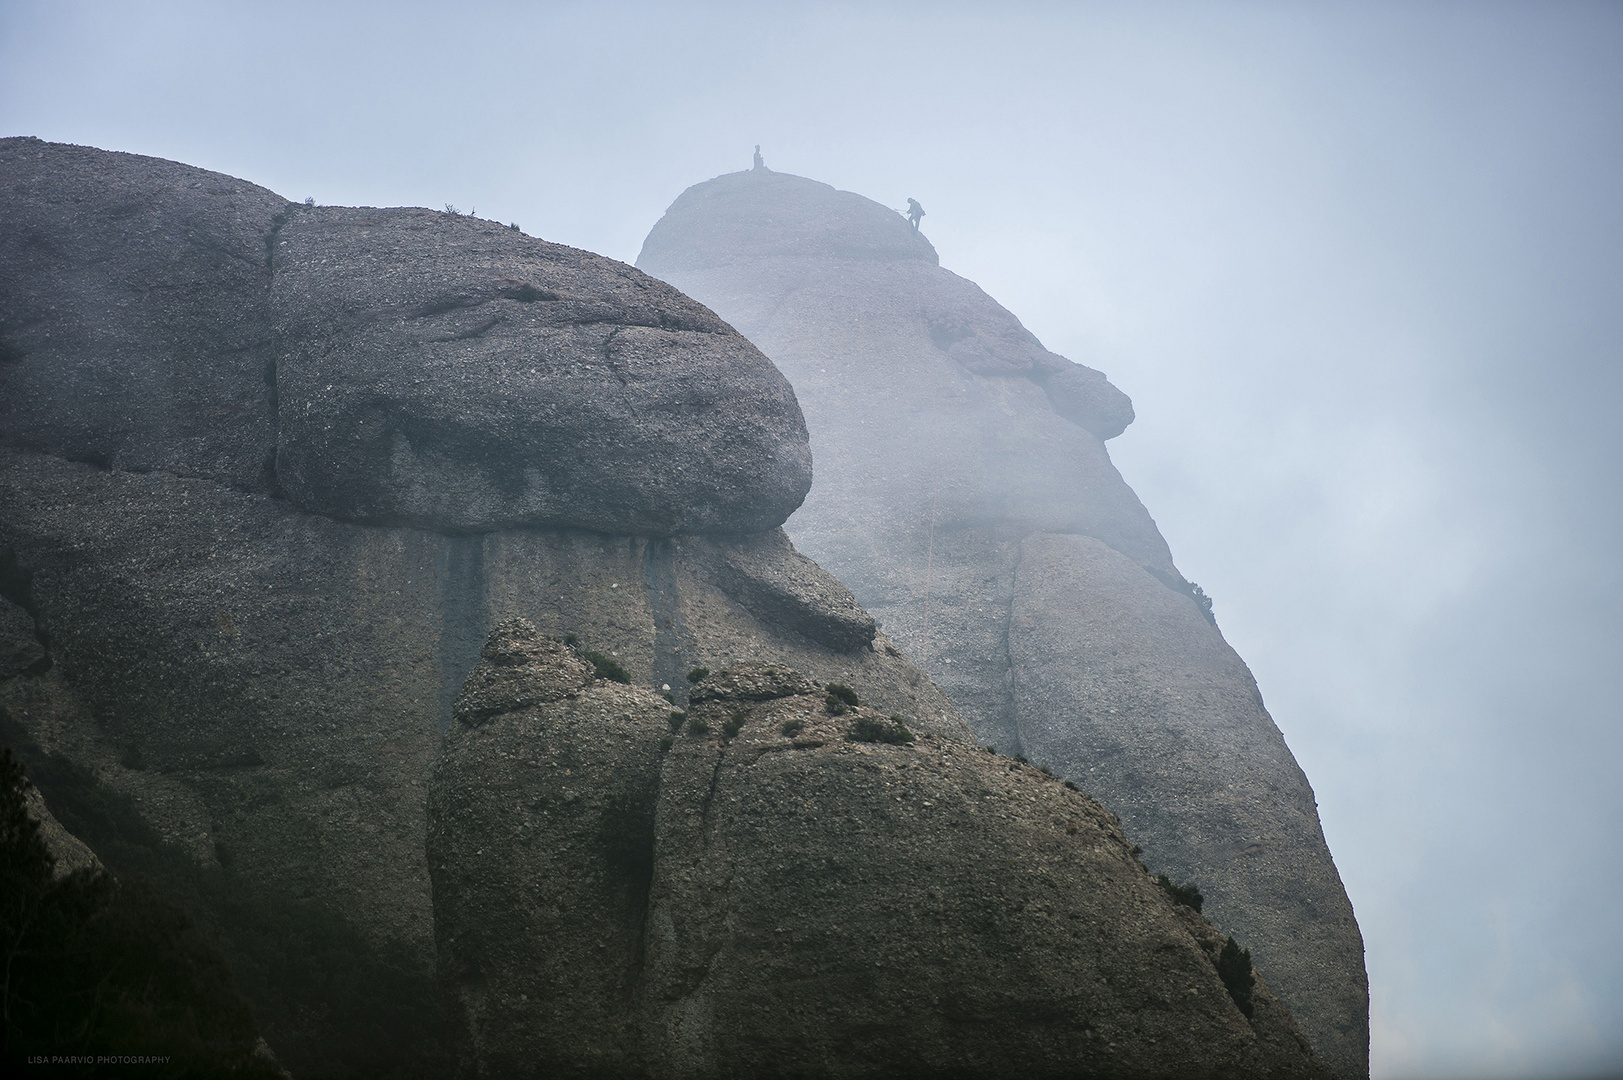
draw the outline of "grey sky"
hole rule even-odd
[[[817,178],[900,207],[916,196],[944,266],[978,282],[1056,351],[1104,370],[1135,400],[1140,420],[1110,448],[1162,528],[1184,573],[1214,595],[1220,626],[1257,673],[1267,702],[1317,790],[1326,831],[1367,938],[1376,1076],[1609,1073],[1623,1065],[1623,797],[1618,670],[1623,668],[1623,583],[1618,566],[1623,370],[1623,4],[878,6],[353,5],[296,5],[243,15],[237,4],[0,5],[0,131],[176,158],[326,203],[455,205],[629,262],[662,209],[687,185],[747,165],[758,142],[770,167]]]

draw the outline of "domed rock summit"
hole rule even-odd
[[[859,195],[791,174],[761,171],[723,175],[682,192],[647,237],[637,265],[706,304],[752,341],[786,373],[804,410],[817,463],[816,482],[785,527],[797,548],[842,579],[891,636],[949,695],[982,743],[1025,757],[1080,786],[1117,814],[1153,869],[1202,889],[1214,920],[1246,944],[1325,1062],[1346,1078],[1368,1075],[1368,995],[1360,931],[1323,836],[1311,787],[1265,708],[1253,677],[1216,627],[1203,594],[1180,574],[1153,520],[1113,465],[1105,445],[1133,420],[1132,404],[1102,373],[1049,352],[1007,311],[972,283],[942,268],[930,242],[892,210]]]

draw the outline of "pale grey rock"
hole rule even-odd
[[[1049,353],[1014,317],[973,284],[938,267],[934,250],[898,215],[862,197],[784,173],[722,176],[684,191],[648,236],[638,265],[707,304],[759,346],[789,377],[805,412],[817,463],[817,483],[785,528],[797,547],[848,585],[856,599],[950,696],[981,741],[1055,769],[1106,802],[1155,868],[1205,888],[1215,921],[1247,946],[1326,1061],[1345,1077],[1367,1074],[1368,1004],[1361,935],[1319,828],[1311,792],[1242,664],[1200,613],[1152,519],[1113,466],[1103,443],[1132,421],[1132,403],[1100,373]],[[1102,587],[1106,567],[1132,569],[1131,588]],[[1138,656],[1099,682],[1107,653]]]

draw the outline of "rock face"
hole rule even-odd
[[[797,671],[755,663],[717,672],[697,684],[691,709],[673,726],[667,703],[645,690],[600,680],[573,650],[516,621],[498,627],[470,681],[431,783],[429,842],[441,971],[464,1075],[519,1076],[1287,1077],[1328,1075],[1260,979],[1248,1020],[1213,965],[1224,942],[1203,918],[1171,902],[1133,855],[1115,818],[1091,799],[1034,768],[986,752],[945,725],[914,724],[910,741],[852,741],[864,728],[896,733],[895,721],[862,706],[832,716],[823,692]],[[491,685],[515,707],[492,712]]]
[[[1054,355],[976,286],[940,268],[933,247],[898,215],[866,199],[802,178],[759,170],[720,177],[685,191],[649,235],[637,264],[709,305],[765,351],[789,377],[805,411],[817,460],[817,482],[786,528],[798,547],[850,586],[857,599],[953,699],[981,741],[1053,769],[1112,807],[1153,868],[1203,888],[1213,920],[1248,946],[1325,1061],[1344,1077],[1367,1074],[1367,992],[1360,932],[1321,833],[1311,789],[1265,709],[1251,675],[1203,612],[1147,512],[1114,468],[1104,445],[1133,419],[1131,404],[1102,374]]]
[[[297,1076],[442,1074],[426,831],[426,783],[458,693],[493,624],[517,615],[621,664],[636,684],[686,698],[688,669],[754,659],[792,665],[929,725],[962,725],[949,701],[888,642],[840,583],[794,551],[778,526],[807,490],[810,453],[792,391],[760,353],[699,305],[627,266],[449,213],[304,208],[244,182],[167,161],[12,138],[0,144],[0,591],[0,738],[22,751],[53,808],[114,872],[152,876],[217,933],[271,1043]]]

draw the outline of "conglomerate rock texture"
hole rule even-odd
[[[0,140],[0,740],[15,747],[57,814],[116,874],[146,874],[218,934],[267,1037],[299,1077],[443,1073],[425,834],[427,780],[456,697],[493,623],[517,615],[622,665],[636,684],[685,700],[688,669],[748,660],[788,663],[925,724],[966,731],[949,701],[899,654],[838,581],[795,552],[778,527],[810,484],[806,432],[789,385],[761,354],[703,307],[629,267],[482,220],[431,211],[307,208],[230,177],[156,159],[22,139]]]
[[[1343,1077],[1367,1074],[1367,992],[1361,934],[1322,835],[1312,791],[1267,712],[1248,669],[1206,617],[1149,515],[1111,463],[1104,444],[1132,420],[1131,404],[1102,374],[1049,353],[1014,317],[973,284],[941,268],[932,245],[897,214],[867,199],[810,180],[762,169],[719,177],[683,192],[649,235],[637,264],[710,306],[770,356],[791,379],[806,416],[817,461],[817,483],[786,527],[796,546],[849,585],[858,600],[951,697],[982,742],[1054,769],[1115,810],[1153,868],[1203,888],[1212,920],[1246,944],[1323,1058]]]
[[[795,670],[760,663],[717,671],[699,682],[685,716],[647,690],[601,680],[574,650],[515,620],[497,627],[469,684],[430,786],[429,844],[442,984],[449,1001],[461,1075],[516,1077],[1328,1077],[1264,982],[1257,979],[1248,1019],[1214,966],[1224,939],[1191,909],[1175,906],[1135,857],[1112,814],[1049,774],[986,751],[944,725],[914,727],[911,741],[854,741],[865,724],[894,733],[894,721],[863,706],[832,715],[823,692]],[[494,710],[489,687],[500,686],[512,709]]]

